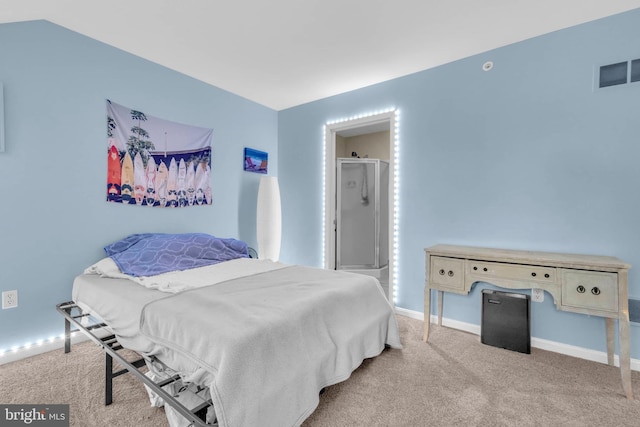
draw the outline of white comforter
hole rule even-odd
[[[275,427],[298,426],[313,412],[319,402],[318,392],[324,387],[345,380],[364,359],[380,354],[386,344],[395,348],[402,348],[393,311],[376,279],[363,275],[247,259],[166,275],[154,276],[153,282],[141,279],[143,285],[169,292],[166,297],[149,302],[143,309],[140,322],[141,333],[157,345],[152,352],[180,371],[186,380],[209,386],[220,427],[271,426]],[[240,274],[242,278],[228,278]]]
[[[170,293],[176,293],[186,290],[215,284],[224,281],[282,268],[287,265],[269,260],[259,260],[247,258],[241,258],[212,265],[187,270],[170,272],[152,276],[135,277],[122,273],[112,258],[106,257],[85,270],[85,274],[96,274],[106,278],[120,278],[133,281],[147,288]]]

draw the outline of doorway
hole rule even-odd
[[[395,269],[397,253],[396,216],[397,180],[397,111],[394,110],[327,124],[325,128],[324,224],[324,267],[330,269],[341,268],[339,258],[340,244],[338,203],[338,178],[339,172],[337,167],[339,163],[351,163],[347,159],[362,159],[363,163],[379,161],[386,165],[388,179],[380,185],[388,200],[377,214],[387,221],[387,226],[383,227],[377,243],[383,242],[385,248],[380,259],[380,246],[377,247],[378,263],[375,269],[365,269],[356,272],[373,275],[379,279],[390,302],[395,303],[397,280],[397,273]]]

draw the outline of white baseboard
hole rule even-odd
[[[0,354],[0,365],[2,365],[51,351],[58,350],[63,353],[64,343],[64,339],[60,338],[56,338],[55,340],[46,342],[39,344],[33,344],[27,347],[23,347],[13,351],[10,351]],[[72,344],[80,343],[89,339],[84,334],[77,332],[72,334],[71,340]]]
[[[552,341],[535,337],[531,337],[531,346],[543,350],[550,351],[574,357],[606,364],[608,359],[606,352],[594,350]],[[443,317],[442,322],[443,326],[471,333],[480,336],[480,325],[477,325],[446,318]],[[399,315],[419,320],[424,321],[424,313],[396,307],[395,312]],[[635,371],[640,371],[640,360],[632,358],[630,364],[631,369]],[[614,359],[615,366],[619,366],[619,357],[615,354]],[[437,316],[432,314],[431,319],[431,323],[437,323]]]
[[[414,311],[398,307],[394,307],[396,314],[411,318],[422,321],[424,321],[424,314],[421,312]]]

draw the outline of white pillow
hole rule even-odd
[[[84,274],[96,274],[102,277],[119,278],[129,278],[129,276],[121,272],[117,264],[109,257],[107,257],[102,259],[96,263],[85,269]]]

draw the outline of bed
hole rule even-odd
[[[122,373],[132,372],[147,386],[152,404],[164,405],[171,425],[218,425],[222,427],[267,426],[299,426],[319,404],[319,394],[323,388],[347,379],[364,359],[378,356],[386,347],[401,348],[395,315],[377,280],[368,276],[249,258],[246,243],[232,239],[222,239],[202,234],[147,234],[130,236],[105,248],[108,256],[88,268],[73,281],[72,301],[57,305],[65,319],[67,336],[73,326],[104,348],[107,360],[105,391],[107,404],[111,401],[111,379]],[[143,358],[130,362],[119,355],[120,348],[139,353]],[[109,373],[112,357],[126,368],[121,371]],[[141,366],[146,366],[148,373],[142,373]],[[71,351],[68,341],[64,351]],[[97,331],[107,328],[101,336]]]

